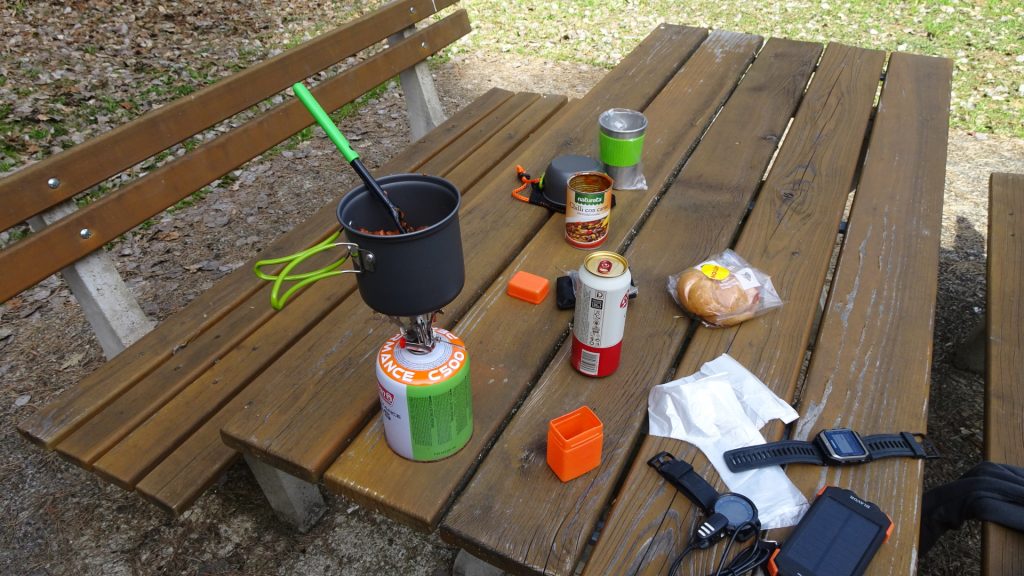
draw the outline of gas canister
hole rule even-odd
[[[414,351],[404,346],[403,334],[399,333],[389,338],[379,350],[376,366],[381,413],[388,445],[400,456],[415,461],[430,461],[442,459],[455,453],[468,443],[473,429],[469,358],[462,340],[447,330],[433,328],[435,343],[432,349],[426,353]]]

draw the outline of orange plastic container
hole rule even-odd
[[[517,271],[508,282],[507,293],[511,296],[535,304],[542,302],[548,293],[550,284],[548,279],[523,271]]]
[[[603,424],[592,410],[587,405],[550,421],[547,438],[547,463],[562,482],[567,482],[595,468],[600,464],[603,440]]]

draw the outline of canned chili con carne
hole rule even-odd
[[[612,198],[611,192],[613,181],[608,175],[600,172],[581,172],[572,176],[568,182],[566,192],[566,241],[574,247],[585,249],[595,248],[603,243],[608,236]]]

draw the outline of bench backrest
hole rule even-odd
[[[0,231],[48,211],[109,178],[277,94],[294,83],[303,80],[409,28],[438,11],[454,4],[456,0],[397,0],[369,14],[84,143],[24,169],[0,181]],[[297,100],[290,98],[279,105],[173,161],[125,185],[22,240],[0,253],[0,264],[13,272],[0,278],[0,303],[79,259],[312,124],[312,118]],[[470,31],[467,13],[461,9],[325,81],[311,90],[326,110],[334,110],[430,56]]]

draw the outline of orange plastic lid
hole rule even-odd
[[[548,293],[550,284],[548,279],[523,271],[518,271],[513,275],[508,284],[507,292],[510,296],[535,304],[542,302]]]

